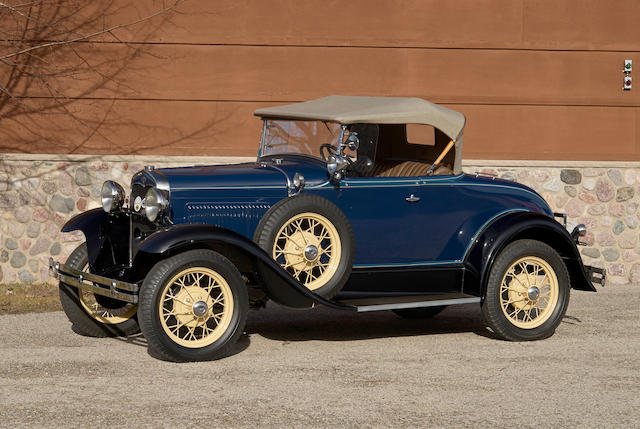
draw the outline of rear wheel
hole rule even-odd
[[[500,253],[490,273],[482,309],[486,324],[503,339],[517,341],[536,340],[546,338],[552,335],[564,316],[569,302],[570,286],[568,271],[560,255],[548,245],[535,240],[520,240],[510,244]]]
[[[137,309],[136,305],[95,294],[83,289],[74,287],[60,281],[59,290],[61,304],[65,313],[72,324],[72,330],[82,335],[95,337],[116,336],[126,336],[140,332],[136,317]],[[66,264],[77,270],[88,271],[88,256],[86,243],[83,243],[72,252],[67,260]]]
[[[230,261],[218,253],[208,250],[193,250],[166,259],[156,264],[145,278],[140,295],[140,304],[139,317],[142,331],[148,342],[150,354],[166,360],[183,361],[212,360],[227,356],[243,330],[248,310],[247,289],[239,272]]]

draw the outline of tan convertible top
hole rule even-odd
[[[267,118],[274,118],[329,121],[345,124],[362,123],[389,124],[400,124],[409,123],[430,125],[440,130],[453,140],[458,140],[462,133],[465,123],[465,117],[460,113],[418,98],[380,97],[348,96],[332,95],[323,98],[287,105],[258,109],[253,113],[257,116]]]

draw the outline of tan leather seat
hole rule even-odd
[[[384,161],[382,162],[376,162],[373,167],[372,175],[376,177],[414,177],[426,175],[431,164],[417,161]],[[449,175],[453,174],[452,169],[445,165],[441,165],[434,171],[433,175]]]

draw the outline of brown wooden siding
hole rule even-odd
[[[629,57],[640,74],[640,2],[625,0],[613,4],[605,0],[571,1],[493,0],[372,2],[364,0],[348,1],[241,0],[232,2],[212,1],[188,2],[154,33],[149,33],[148,23],[116,32],[128,45],[118,44],[105,35],[100,43],[79,45],[78,54],[92,60],[96,69],[115,78],[97,86],[87,77],[74,75],[56,80],[59,89],[73,101],[70,106],[89,120],[86,129],[63,117],[46,121],[47,112],[12,118],[0,118],[0,150],[7,152],[138,153],[177,155],[255,155],[260,124],[251,112],[258,107],[305,100],[331,94],[423,97],[463,112],[467,117],[465,158],[527,159],[640,160],[640,76],[633,91],[622,91],[622,62]],[[160,3],[150,0],[138,2],[135,9],[122,0],[125,7],[109,20],[122,23],[145,15]],[[32,102],[52,96],[45,86],[17,87],[18,91]],[[78,60],[68,52],[58,57],[62,64]],[[92,124],[100,124],[99,132],[89,132]]]

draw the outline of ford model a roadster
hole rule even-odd
[[[464,174],[460,168],[464,115],[420,99],[331,96],[321,99],[255,111],[264,122],[257,162],[243,164],[159,169],[148,167],[134,175],[128,199],[122,186],[107,180],[102,189],[102,207],[73,217],[62,231],[82,230],[86,239],[63,264],[51,260],[51,269],[60,281],[60,300],[76,332],[91,336],[128,335],[141,330],[153,355],[175,361],[214,359],[225,356],[242,333],[249,308],[260,308],[269,299],[288,307],[305,308],[321,305],[352,312],[391,310],[403,317],[431,317],[450,305],[470,303],[480,304],[486,324],[500,337],[509,340],[535,340],[551,336],[567,310],[570,288],[595,292],[594,283],[604,284],[605,270],[583,265],[577,246],[586,229],[582,224],[569,233],[542,198],[528,187],[489,176]]]

